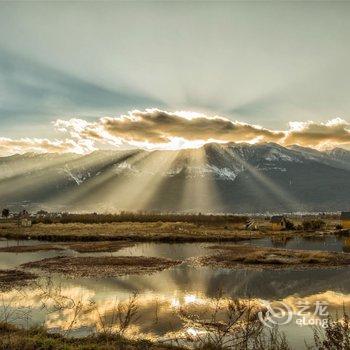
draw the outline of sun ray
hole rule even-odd
[[[147,205],[161,182],[163,177],[166,176],[173,163],[177,156],[177,151],[162,152],[158,151],[152,151],[148,156],[133,164],[135,173],[117,183],[110,193],[110,201],[116,206],[124,210],[142,210],[148,207]],[[112,200],[114,196],[116,200]]]
[[[201,211],[208,212],[218,212],[221,205],[216,189],[213,172],[207,167],[205,148],[199,148],[201,149],[189,150],[184,151],[187,162],[187,165],[185,171],[186,176],[181,207],[182,207],[184,211],[195,212]]]
[[[224,151],[231,155],[241,166],[243,171],[247,171],[251,175],[262,185],[270,190],[272,194],[276,196],[284,205],[292,211],[300,211],[300,205],[296,199],[289,193],[288,193],[262,173],[257,167],[253,166],[246,161],[242,159],[239,155],[233,152],[227,147]]]
[[[99,193],[100,199],[104,199],[101,192],[108,184],[111,179],[116,176],[116,170],[119,165],[127,160],[136,162],[139,158],[144,156],[142,151],[136,150],[132,150],[130,151],[125,151],[116,153],[114,152],[108,154],[101,167],[98,167],[98,171],[93,174],[93,176],[87,179],[78,186],[75,187],[68,192],[63,193],[57,198],[51,198],[49,201],[53,203],[62,200],[69,208],[85,209],[85,205],[96,200],[96,194]]]
[[[128,152],[111,163],[106,169],[89,181],[85,183],[71,196],[68,204],[74,209],[75,207],[78,211],[82,209],[89,211],[104,211],[110,212],[123,210],[122,206],[120,193],[123,191],[129,177],[132,177],[138,163],[142,162],[149,157],[150,152],[138,150],[136,151]]]

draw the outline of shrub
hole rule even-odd
[[[304,230],[312,231],[313,230],[317,230],[321,229],[325,227],[326,223],[322,220],[316,219],[318,220],[314,220],[304,221],[302,224]]]
[[[7,218],[10,214],[10,213],[9,209],[5,208],[2,210],[2,217],[3,217]]]
[[[295,228],[295,227],[294,223],[288,220],[286,222],[286,230],[294,230]]]
[[[340,318],[337,314],[335,318],[330,317],[329,315],[326,326],[323,330],[315,328],[314,332],[314,339],[315,347],[312,347],[312,349],[321,350],[346,350],[350,349],[350,321],[349,316],[343,308],[343,316]]]
[[[119,214],[99,214],[95,213],[75,214],[70,214],[66,213],[59,216],[52,215],[49,217],[37,217],[33,223],[87,223],[91,224],[102,223],[127,222],[183,222],[196,224],[200,225],[201,224],[223,225],[244,223],[247,219],[247,217],[230,214],[224,215],[200,214],[184,214],[162,213],[144,213],[122,212]]]

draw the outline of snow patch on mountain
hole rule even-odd
[[[296,162],[300,163],[301,162],[302,162],[299,158],[294,156],[294,157],[278,149],[273,148],[271,149],[270,149],[267,155],[267,156],[264,157],[264,159],[271,162],[276,161]]]
[[[187,167],[187,177],[191,178],[200,177],[204,177],[209,175],[213,175],[214,177],[226,180],[233,181],[236,179],[237,175],[234,171],[226,167],[220,168],[214,165],[210,165],[208,163],[207,165],[199,166],[191,166]]]
[[[84,182],[85,178],[83,174],[74,174],[71,170],[67,164],[63,169],[64,172],[72,179],[73,179],[78,186],[82,184]],[[87,175],[89,175],[88,173]]]

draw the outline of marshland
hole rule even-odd
[[[274,1],[80,0],[0,0],[0,350],[350,350],[350,50],[350,1]]]
[[[247,227],[248,217],[192,215],[173,218],[156,216],[145,219],[139,216],[128,221],[99,219],[97,214],[86,216],[86,223],[81,214],[74,223],[74,217],[43,222],[33,218],[31,227],[23,227],[11,219],[2,221],[0,235],[0,283],[1,297],[0,318],[1,325],[0,348],[18,349],[27,344],[26,349],[59,349],[166,348],[299,349],[304,348],[323,349],[323,341],[336,342],[335,338],[342,332],[344,339],[350,334],[344,325],[344,314],[350,305],[350,268],[349,239],[337,216],[287,217],[294,225],[280,230],[272,229],[271,218],[262,217],[254,218],[254,227]],[[266,302],[276,305],[282,302],[292,311],[292,318],[288,324],[275,324],[270,328],[263,324],[257,314],[266,315]],[[296,322],[300,303],[309,305],[308,318],[310,324],[301,326]],[[327,303],[327,315],[317,315],[314,310],[316,301]],[[318,327],[318,320],[329,321],[326,329]]]

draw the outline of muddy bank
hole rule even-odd
[[[300,269],[314,267],[324,268],[337,267],[346,265],[350,265],[350,254],[346,253],[342,253],[321,251],[310,251],[281,249],[264,247],[258,247],[247,245],[211,246],[210,249],[217,250],[216,254],[193,259],[193,262],[202,266],[208,266],[230,268],[235,268],[241,266],[253,268],[291,268]]]
[[[15,287],[21,287],[26,285],[32,280],[36,279],[37,277],[36,275],[31,273],[19,270],[0,270],[0,291],[4,291]]]
[[[127,257],[122,256],[118,257],[61,257],[49,258],[38,261],[30,262],[20,266],[24,268],[31,268],[40,269],[48,272],[61,273],[66,276],[75,277],[110,277],[134,274],[147,274],[166,269],[181,263],[183,261],[163,258],[136,256]]]
[[[133,246],[135,244],[130,242],[124,241],[99,241],[97,242],[76,242],[72,243],[50,244],[45,244],[18,246],[13,246],[0,248],[0,252],[24,253],[29,252],[47,251],[56,250],[65,250],[69,249],[81,253],[111,252],[115,252],[121,249]]]

